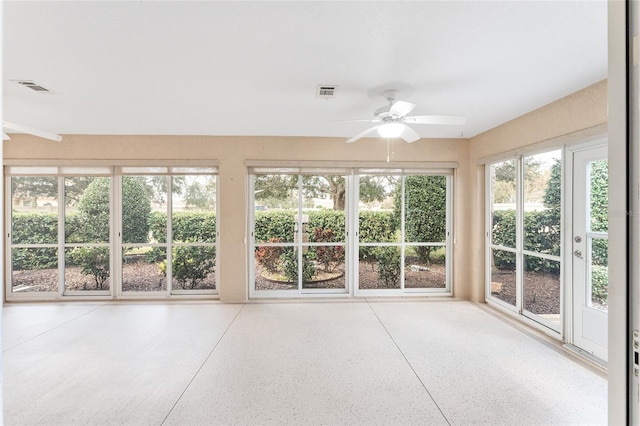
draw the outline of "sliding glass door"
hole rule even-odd
[[[310,293],[347,293],[346,251],[347,185],[348,178],[344,173],[324,170],[322,174],[288,174],[260,173],[252,176],[253,205],[251,229],[252,245],[251,267],[252,275],[250,290],[251,295],[276,295]]]

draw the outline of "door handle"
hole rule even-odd
[[[582,259],[583,258],[582,253],[580,250],[575,250],[574,253],[575,256]]]

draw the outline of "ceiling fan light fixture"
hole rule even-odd
[[[377,130],[380,136],[384,138],[396,138],[400,137],[404,130],[405,126],[404,124],[396,122],[392,122],[390,123],[386,123],[379,126]]]

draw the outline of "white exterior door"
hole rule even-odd
[[[573,152],[572,239],[572,260],[573,344],[583,350],[602,360],[607,361],[608,317],[608,252],[608,166],[606,145]]]

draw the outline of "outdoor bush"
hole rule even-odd
[[[345,242],[345,214],[344,210],[323,209],[324,210],[312,211],[305,211],[304,214],[308,214],[309,218],[308,228],[313,230],[317,229],[326,230],[330,230],[332,233],[330,240],[323,236],[324,240],[317,240],[313,231],[310,236],[312,242],[321,242],[319,241],[333,242],[338,241]]]
[[[193,289],[210,274],[214,272],[216,264],[216,254],[215,247],[189,246],[178,246],[173,248],[172,257],[172,270],[173,278],[180,284],[183,289]],[[166,259],[160,265],[160,271],[166,275]]]
[[[415,175],[405,177],[405,237],[408,242],[440,242],[445,241],[446,235],[446,176]],[[416,252],[420,262],[429,265],[431,260],[430,256],[435,247],[425,246],[417,246]],[[397,196],[394,202],[394,219],[398,227],[401,220],[401,197]]]
[[[258,262],[266,268],[269,272],[274,273],[278,271],[278,267],[280,263],[280,256],[282,253],[283,247],[275,246],[260,246],[256,251],[255,255]],[[282,242],[278,237],[269,239],[268,243],[277,243]]]
[[[283,271],[288,282],[297,282],[298,278],[298,257],[296,251],[291,247],[284,247],[280,259],[282,263]],[[309,259],[307,254],[303,254],[303,282],[307,282],[311,280],[315,274],[315,268],[313,264]]]
[[[56,214],[46,213],[22,213],[12,212],[12,220],[11,239],[13,244],[53,244],[57,243],[58,237],[58,218]],[[57,267],[58,261],[57,249],[53,248],[15,248],[12,253],[12,260],[13,270],[30,270],[47,269]]]
[[[558,211],[554,209],[548,209],[543,211],[537,211],[525,212],[524,217],[525,238],[524,243],[525,249],[535,252],[560,256],[560,223]],[[516,217],[515,210],[493,211],[492,224],[492,239],[493,244],[516,248]],[[547,271],[560,274],[560,266],[557,261],[545,266],[544,259],[532,256],[526,256],[526,267],[527,271],[540,271],[544,266]],[[501,250],[494,250],[493,255],[494,266],[499,269],[512,269],[516,266],[513,263],[513,253]]]
[[[283,210],[268,210],[264,211],[255,211],[255,242],[265,242],[272,238],[278,238],[284,242],[292,242],[295,228],[295,220],[297,211]]]
[[[109,258],[109,247],[75,247],[69,254],[70,259],[76,264],[80,264],[82,274],[93,276],[96,285],[96,289],[101,290],[104,288],[104,284],[109,278],[109,269],[110,265]]]
[[[333,272],[338,266],[344,262],[344,246],[318,246],[313,247],[316,259],[323,267],[324,272]],[[330,229],[314,228],[313,239],[316,242],[332,242],[336,241],[333,231]]]
[[[147,243],[149,236],[149,217],[151,210],[151,203],[147,189],[142,182],[131,176],[124,176],[122,179],[122,204],[122,239],[124,243]]]
[[[173,248],[172,256],[173,278],[185,289],[193,289],[211,273],[215,271],[216,261],[216,254],[215,247],[191,246],[178,246]],[[172,215],[173,233],[173,241],[185,243],[204,242],[212,243],[216,241],[216,216],[214,212],[177,212]],[[149,222],[152,239],[160,243],[167,243],[167,215],[163,212],[153,212],[149,217]],[[155,247],[147,253],[146,258],[148,262],[158,262],[160,272],[166,275],[166,263],[164,251]]]
[[[592,275],[591,279],[592,289],[592,300],[604,306],[607,306],[608,301],[608,268],[604,266],[592,265]]]
[[[375,247],[375,257],[378,262],[378,273],[379,281],[383,283],[387,287],[395,287],[399,281],[401,272],[400,259],[400,252],[398,247]]]

